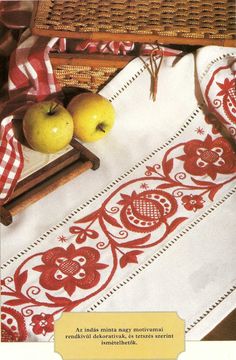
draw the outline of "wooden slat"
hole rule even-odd
[[[27,191],[38,184],[62,169],[67,166],[79,159],[80,155],[80,154],[77,150],[73,149],[57,159],[35,172],[31,175],[25,178],[18,183],[10,199],[11,200],[17,197],[23,193]]]
[[[83,2],[73,0],[73,2],[66,4],[58,1],[45,0],[44,5],[40,0],[37,7],[36,3],[31,26],[32,32],[37,35],[53,37],[54,36],[75,39],[89,39],[99,41],[118,41],[153,42],[157,41],[164,44],[199,45],[205,46],[210,45],[235,46],[236,42],[235,15],[235,4],[233,0],[216,0],[211,3],[199,0],[193,1],[179,1],[167,2],[155,0],[142,3],[134,1],[111,2],[108,7],[104,1]],[[54,7],[61,12],[55,15],[54,11]],[[96,11],[95,15],[91,16],[90,10]],[[83,15],[87,10],[88,16]],[[63,12],[64,8],[69,11]],[[110,10],[110,17],[107,16]]]
[[[129,41],[143,43],[154,43],[156,42],[167,45],[175,44],[186,45],[194,45],[205,46],[209,45],[228,46],[236,46],[236,39],[212,38],[201,38],[174,36],[166,36],[155,34],[129,34],[98,32],[100,33],[84,32],[86,33],[65,31],[60,31],[60,37],[75,39],[88,39],[96,41]],[[36,35],[42,36],[55,37],[59,36],[59,32],[57,30],[49,29],[38,29],[32,28],[32,33]]]
[[[106,55],[102,54],[91,55],[85,54],[72,54],[66,53],[58,54],[50,53],[50,59],[53,66],[65,65],[78,66],[101,67],[114,67],[120,69],[126,66],[129,62],[135,58],[135,56],[123,56],[119,55],[119,56],[107,54]]]
[[[59,172],[38,185],[27,192],[14,199],[8,203],[4,205],[3,215],[4,215],[9,217],[9,211],[12,217],[20,212],[24,209],[47,195],[74,178],[93,167],[93,163],[90,161],[85,162],[76,162],[72,164],[63,170],[63,172]],[[2,219],[2,223],[6,223],[6,221]]]
[[[96,170],[99,166],[99,159],[75,139],[72,139],[71,146],[74,148],[60,157],[51,162],[47,165],[41,168],[19,182],[16,187],[13,193],[8,202],[14,199],[20,195],[34,187],[56,173],[62,170],[69,165],[80,159],[81,161],[85,161],[89,160],[93,163],[92,168]]]

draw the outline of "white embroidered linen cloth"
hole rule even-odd
[[[91,174],[86,173],[29,208],[17,217],[12,227],[2,229],[2,255],[3,325],[7,337],[15,341],[47,341],[53,338],[53,316],[57,317],[63,311],[176,311],[186,322],[186,339],[200,339],[234,308],[235,304],[235,230],[233,224],[233,215],[235,199],[235,155],[230,144],[209,121],[208,116],[199,105],[203,100],[196,79],[203,79],[206,69],[223,57],[236,58],[236,49],[208,47],[200,50],[196,57],[191,53],[178,60],[174,58],[165,58],[159,74],[157,100],[154,104],[149,97],[150,75],[144,63],[138,59],[131,63],[100,92],[112,101],[117,111],[117,119],[114,129],[103,141],[87,146],[102,159],[101,169]],[[65,219],[58,223],[62,215],[68,215]],[[196,74],[195,61],[199,67]],[[40,238],[39,233],[46,231]]]

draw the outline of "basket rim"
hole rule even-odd
[[[72,31],[65,27],[61,29],[57,29],[54,25],[47,26],[47,28],[43,25],[37,25],[37,18],[40,5],[42,8],[42,2],[39,0],[34,3],[34,9],[31,22],[31,30],[34,35],[53,37],[63,37],[73,39],[89,39],[92,41],[130,41],[142,43],[147,42],[157,42],[165,44],[194,45],[202,45],[204,46],[209,45],[236,46],[236,30],[230,31],[226,35],[219,33],[204,33],[200,27],[198,33],[196,30],[197,26],[195,26],[195,31],[191,31],[191,27],[189,26],[188,32],[179,30],[176,34],[171,30],[167,32],[161,31],[160,32],[156,31],[152,33],[140,33],[116,31],[112,30],[106,31],[81,31],[81,28],[77,31]],[[44,0],[44,3],[50,3],[52,0]],[[45,8],[47,12],[47,5]]]

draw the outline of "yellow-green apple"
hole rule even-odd
[[[33,105],[27,110],[23,119],[23,131],[26,139],[30,146],[35,150],[44,153],[55,153],[61,150],[69,144],[72,138],[74,129],[73,119],[68,110],[58,103],[54,101],[42,101]]]
[[[110,131],[113,126],[115,118],[115,111],[113,105],[104,97],[98,94],[88,93],[83,93],[74,97],[70,102],[67,108],[71,114],[73,118],[74,124],[74,135],[80,140],[84,142],[93,142],[98,140],[102,138]]]

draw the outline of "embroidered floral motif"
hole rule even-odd
[[[45,336],[48,332],[49,333],[53,332],[54,328],[54,319],[52,315],[41,313],[42,314],[37,314],[32,317],[32,321],[30,325],[33,326],[33,332],[37,335],[41,334]]]
[[[203,128],[201,127],[197,127],[199,128],[195,128],[197,129],[195,130],[197,134],[202,135],[204,135],[205,132]]]
[[[218,67],[212,74],[210,79],[205,89],[205,96],[207,103],[209,112],[217,114],[215,115],[220,121],[229,132],[234,139],[236,139],[236,83],[235,60],[228,59],[228,63]]]
[[[213,140],[209,134],[204,141],[198,140],[192,140],[186,143],[184,147],[185,155],[178,157],[184,161],[184,167],[185,171],[193,175],[197,175],[199,176],[206,175],[210,176],[214,180],[218,173],[225,174],[233,173],[235,170],[235,156],[233,152],[232,148],[228,141],[222,137]]]
[[[61,235],[62,236],[58,236],[58,241],[62,243],[67,242],[67,238],[65,236]]]
[[[71,227],[70,228],[70,232],[73,234],[77,234],[76,241],[76,243],[80,244],[84,242],[87,238],[96,239],[98,238],[98,233],[96,231],[87,229],[84,229],[78,226],[73,226]]]
[[[2,306],[1,309],[1,341],[4,342],[18,342],[25,341],[27,337],[27,332],[26,330],[24,317],[21,314],[21,313],[12,308],[4,306]]]
[[[134,191],[131,196],[125,194],[121,194],[122,199],[118,203],[119,205],[123,205],[120,215],[121,220],[127,229],[138,232],[147,232],[152,231],[157,228],[176,212],[177,208],[177,203],[174,197],[168,193],[160,190],[148,190],[138,194]]]
[[[235,124],[236,122],[236,80],[235,78],[230,80],[226,78],[223,83],[216,82],[216,83],[219,87],[221,89],[217,94],[217,96],[222,96],[223,98],[223,107],[226,114]]]
[[[19,307],[20,311],[15,318],[22,319],[22,325],[26,320],[33,334],[45,336],[53,331],[53,317],[63,311],[70,311],[108,287],[118,270],[124,272],[127,267],[131,269],[133,264],[137,264],[145,259],[147,248],[153,248],[162,242],[187,220],[191,219],[191,213],[202,209],[213,200],[220,190],[236,178],[235,174],[231,175],[236,169],[236,157],[230,144],[223,138],[209,135],[203,140],[194,139],[186,142],[177,142],[167,149],[161,158],[155,159],[152,164],[146,163],[142,173],[122,183],[111,192],[95,210],[77,219],[59,236],[54,237],[55,242],[61,241],[61,246],[53,247],[45,252],[33,253],[20,264],[13,275],[2,280],[2,295],[7,297],[4,301],[4,306]],[[7,337],[17,341],[25,336],[24,332],[14,334],[11,329],[5,326],[4,330]],[[199,129],[209,130],[210,126],[200,122]],[[46,309],[47,314],[38,310],[42,308]],[[207,174],[212,179],[205,179]],[[88,246],[80,246],[84,242]],[[195,133],[196,126],[191,130]]]
[[[216,82],[216,83],[219,87],[221,90],[216,94],[219,96],[223,96],[228,95],[230,96],[232,92],[232,95],[235,94],[235,79],[230,80],[227,78],[226,78],[223,83]]]
[[[203,208],[204,205],[203,205],[205,201],[203,200],[202,196],[198,195],[194,195],[190,194],[191,195],[186,195],[182,197],[182,202],[185,208],[190,211],[197,211],[197,209],[199,209]]]
[[[142,183],[140,186],[141,189],[147,190],[149,187],[147,183]]]
[[[84,289],[89,289],[97,285],[100,279],[100,274],[98,271],[107,267],[106,264],[97,263],[100,257],[99,251],[90,247],[83,247],[78,249],[72,244],[66,249],[58,247],[51,249],[44,253],[42,257],[42,262],[45,264],[34,267],[33,270],[41,272],[40,281],[41,286],[49,290],[57,290],[63,288],[69,295],[73,294],[77,287]]]

